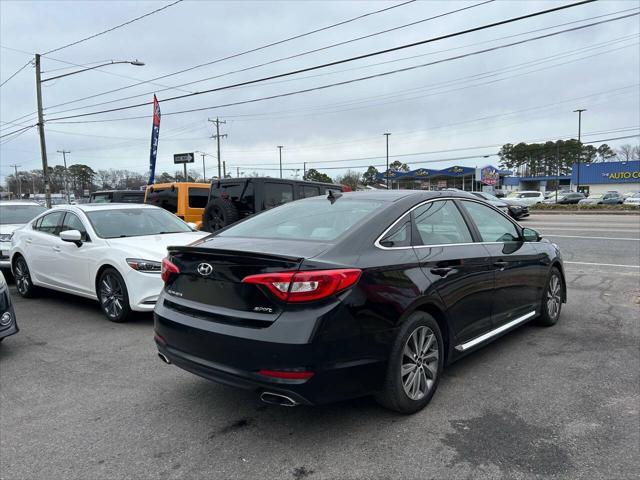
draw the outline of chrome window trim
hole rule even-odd
[[[380,244],[380,242],[396,225],[406,215],[416,209],[428,203],[436,201],[456,200],[473,202],[488,206],[510,221],[519,231],[523,228],[519,224],[503,212],[485,201],[476,198],[456,197],[439,197],[426,200],[416,205],[404,212],[378,237],[374,243],[374,246],[383,250],[401,250],[427,248],[435,248],[453,246],[475,245],[486,244],[503,244],[507,242],[474,242],[454,243],[430,245],[405,246],[399,247],[386,247]]]
[[[482,343],[503,332],[522,323],[536,315],[536,311],[534,310],[494,329],[482,335],[464,343],[460,344],[455,347],[455,351],[463,352],[481,343]]]

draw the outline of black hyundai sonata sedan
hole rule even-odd
[[[417,412],[432,399],[444,366],[534,318],[542,325],[555,325],[566,297],[562,260],[557,246],[541,238],[536,231],[518,225],[499,210],[469,194],[451,192],[385,191],[377,192],[332,193],[327,197],[315,197],[289,203],[249,218],[189,246],[171,247],[161,269],[165,287],[155,307],[155,339],[161,360],[214,381],[256,391],[263,401],[282,405],[317,404],[371,394],[384,406],[403,413]]]

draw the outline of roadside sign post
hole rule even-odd
[[[174,164],[183,164],[184,174],[184,181],[187,182],[187,163],[194,163],[195,159],[195,156],[193,152],[189,152],[191,153],[186,153],[174,154]]]

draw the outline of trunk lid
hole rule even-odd
[[[327,248],[327,244],[317,244],[309,245],[305,242],[220,238],[213,237],[193,245],[169,248],[169,259],[180,269],[180,274],[171,276],[165,287],[165,306],[186,314],[218,322],[258,328],[267,326],[277,319],[284,310],[285,304],[281,302],[261,286],[241,283],[245,277],[256,274],[298,270],[303,260],[319,254]]]

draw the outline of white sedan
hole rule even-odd
[[[40,215],[14,232],[10,254],[11,265],[18,293],[25,298],[33,296],[37,287],[44,287],[99,300],[102,309],[109,320],[116,322],[125,321],[131,311],[152,311],[163,286],[161,276],[161,264],[169,245],[185,245],[207,236],[207,232],[198,232],[174,215],[158,207],[139,204],[84,204],[59,206]]]
[[[0,201],[0,268],[10,268],[9,256],[11,245],[11,241],[14,231],[31,220],[38,215],[46,211],[46,208],[34,201],[21,200]]]

